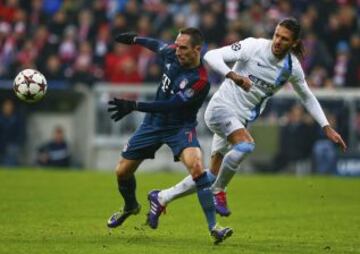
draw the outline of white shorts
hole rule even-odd
[[[208,127],[214,134],[212,145],[212,154],[218,152],[224,155],[230,148],[231,150],[231,145],[227,141],[227,137],[236,130],[245,128],[245,124],[246,122],[245,118],[239,118],[228,105],[221,104],[215,103],[211,100],[205,112],[204,118],[205,122]]]

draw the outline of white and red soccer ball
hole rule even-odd
[[[46,93],[47,89],[47,83],[46,79],[43,74],[36,70],[32,69],[25,69],[18,73],[18,74],[15,78],[13,84],[13,89],[17,97],[22,100],[29,103],[33,103],[38,101],[44,97]]]

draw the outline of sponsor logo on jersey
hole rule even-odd
[[[181,81],[179,85],[180,90],[181,89],[184,89],[188,83],[188,81],[189,80],[185,79]]]
[[[265,93],[271,95],[276,87],[274,84],[268,83],[265,81],[253,75],[249,75],[249,79],[252,81],[255,86],[259,88]]]
[[[235,42],[237,43],[233,43],[231,46],[231,48],[233,51],[237,51],[241,49],[241,44],[239,42]]]

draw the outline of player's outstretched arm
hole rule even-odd
[[[189,99],[190,98],[185,98],[183,94],[180,93],[168,100],[163,101],[143,102],[139,102],[122,99],[115,98],[109,101],[108,104],[109,105],[108,110],[111,114],[111,120],[118,121],[133,111],[147,112],[152,113],[168,113],[184,108],[198,100],[200,98],[196,97]]]
[[[139,35],[135,32],[124,32],[126,33],[121,33],[115,36],[115,41],[121,43],[130,45],[133,44],[138,44],[143,46],[155,52],[159,52],[166,44],[164,42],[151,38],[137,36]]]
[[[328,125],[327,125],[323,127],[323,130],[327,138],[339,146],[342,150],[344,152],[346,151],[347,147],[346,143],[343,140],[340,134],[336,132],[333,128]]]

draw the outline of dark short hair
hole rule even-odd
[[[204,41],[203,36],[199,29],[191,27],[187,27],[189,28],[183,28],[179,30],[179,34],[186,34],[190,36],[192,46],[200,46],[202,45]]]
[[[279,22],[278,26],[282,26],[291,31],[292,31],[294,40],[299,40],[295,48],[292,49],[292,51],[298,58],[302,58],[304,55],[304,47],[302,41],[300,40],[301,34],[301,28],[300,24],[296,19],[292,17],[288,17]]]

